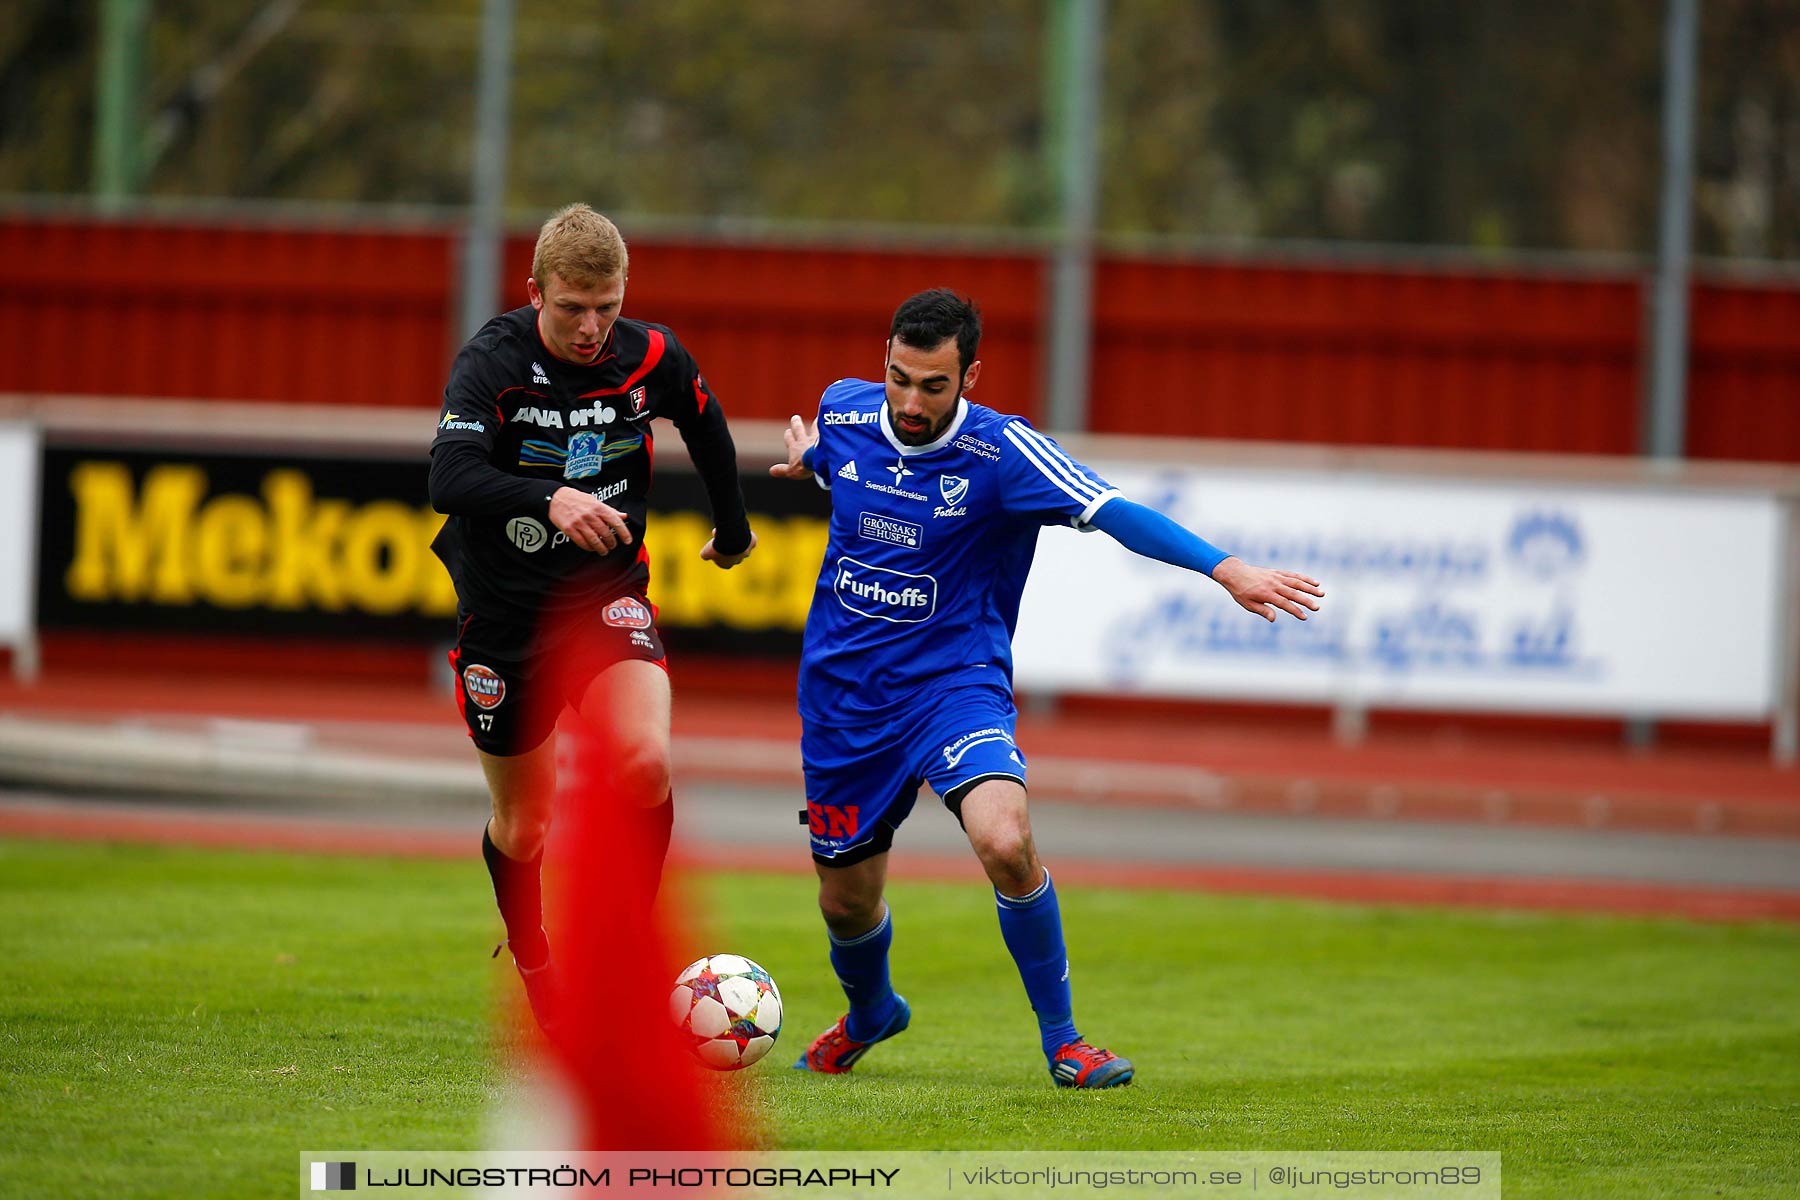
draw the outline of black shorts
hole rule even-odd
[[[475,746],[498,757],[523,754],[540,746],[553,731],[564,706],[578,706],[590,682],[605,669],[623,660],[643,660],[667,669],[665,648],[655,624],[656,609],[641,596],[625,595],[580,618],[562,618],[536,627],[490,619],[465,610],[459,613],[458,638],[448,657],[455,676],[457,702]]]

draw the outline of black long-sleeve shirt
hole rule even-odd
[[[432,547],[450,570],[463,609],[501,620],[534,621],[541,612],[568,614],[647,587],[649,572],[643,546],[654,451],[653,417],[669,418],[681,433],[709,496],[720,553],[742,552],[751,536],[732,441],[722,409],[686,348],[663,326],[619,318],[597,362],[583,367],[554,358],[537,335],[535,309],[525,306],[489,321],[459,352],[452,369],[432,451],[429,485],[433,508],[450,516]],[[562,485],[586,490],[622,513],[634,540],[602,555],[576,548],[548,520],[549,498]]]

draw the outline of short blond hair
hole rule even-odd
[[[540,288],[546,287],[552,274],[559,275],[567,285],[585,290],[615,276],[622,278],[628,275],[629,260],[624,240],[613,222],[584,203],[574,203],[558,211],[541,227],[534,251],[532,274]]]

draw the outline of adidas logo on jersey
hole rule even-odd
[[[851,481],[859,481],[859,476],[856,469],[855,461],[852,460],[845,463],[837,473],[838,477]]]

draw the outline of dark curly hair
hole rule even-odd
[[[978,351],[981,335],[980,311],[971,299],[946,288],[935,288],[912,295],[895,311],[890,328],[890,341],[894,338],[915,349],[932,350],[951,337],[956,339],[959,358],[959,378],[966,374]]]

